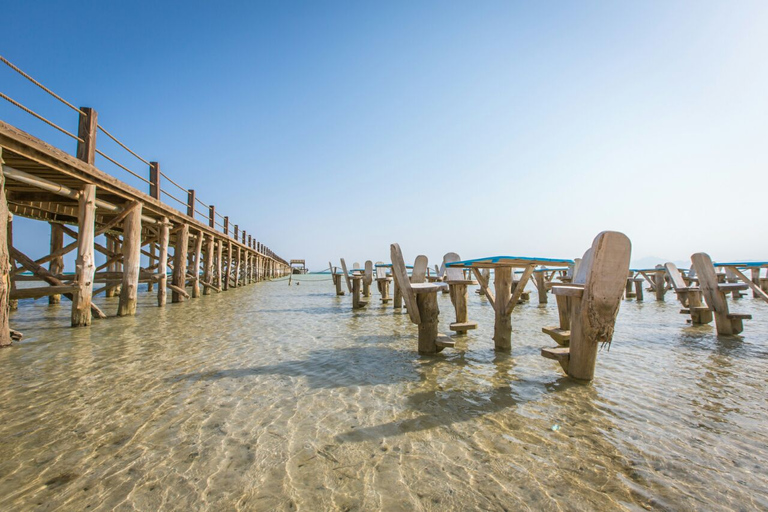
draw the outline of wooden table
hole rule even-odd
[[[752,289],[753,293],[753,297],[762,299],[768,301],[768,275],[764,278],[759,277],[761,269],[768,268],[768,262],[725,262],[723,263],[714,263],[714,267],[719,268],[725,268],[731,271]],[[751,270],[751,279],[746,276],[741,270]]]
[[[666,284],[666,268],[662,266],[658,267],[645,269],[630,269],[630,271],[636,274],[640,274],[649,284],[651,287],[651,291],[654,291],[657,300],[663,300],[666,292],[668,288]]]
[[[555,259],[532,257],[508,256],[495,256],[485,258],[466,260],[449,263],[448,267],[468,268],[472,270],[484,293],[495,311],[494,340],[496,351],[511,352],[511,314],[535,268],[540,265],[571,265],[575,261],[568,259]],[[489,284],[480,271],[482,269],[494,269],[494,291],[490,291]],[[524,269],[523,273],[514,290],[512,288],[512,276],[513,270],[519,268]]]

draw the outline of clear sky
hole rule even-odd
[[[349,2],[4,2],[0,53],[76,105],[96,108],[101,123],[145,158],[160,161],[164,171],[286,258],[305,258],[315,271],[344,255],[347,261],[388,260],[390,242],[399,241],[408,260],[423,252],[433,263],[449,250],[467,258],[503,254],[577,258],[601,229],[621,230],[631,238],[635,262],[650,256],[685,261],[693,252],[706,251],[718,260],[768,259],[765,207],[768,188],[768,1],[676,1],[632,2]],[[76,131],[76,116],[3,67],[0,71],[0,90]],[[73,144],[2,101],[0,117],[73,153]],[[38,256],[44,254],[48,231],[41,223],[19,222],[17,244]],[[116,149],[108,151],[135,170],[147,174],[142,164]]]

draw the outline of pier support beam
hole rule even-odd
[[[212,240],[216,245],[216,261],[215,265],[216,269],[216,278],[215,284],[218,289],[222,289],[223,284],[222,281],[222,268],[223,246],[223,240],[216,241],[213,238]]]
[[[96,186],[91,183],[83,186],[79,199],[78,214],[78,252],[76,260],[74,284],[76,288],[73,294],[73,299],[71,317],[71,323],[72,327],[89,326],[92,321],[91,307],[94,275],[95,271],[94,254],[95,212]]]
[[[2,148],[0,148],[0,347],[10,345],[12,342],[9,323],[10,311],[10,262],[8,240],[8,227],[9,213],[5,191],[5,178],[2,169]]]
[[[203,234],[201,230],[196,236],[193,256],[192,259],[192,298],[200,298],[200,262],[203,239]]]
[[[166,306],[167,296],[167,270],[168,252],[170,225],[167,218],[164,217],[158,227],[158,242],[159,244],[158,267],[157,271],[160,275],[158,282],[157,299],[159,307]]]
[[[212,283],[214,250],[214,240],[212,236],[208,236],[204,255],[203,264],[204,268],[203,277],[204,281],[210,284]],[[203,290],[203,295],[207,295],[210,294],[210,288],[206,285]]]
[[[149,254],[148,264],[151,269],[156,263],[156,245],[153,241],[149,245]],[[154,285],[154,281],[150,280],[147,285],[147,292],[152,292]]]
[[[176,235],[176,241],[174,249],[174,256],[173,275],[172,302],[175,303],[183,302],[185,299],[184,295],[179,292],[179,290],[185,290],[186,284],[187,259],[189,240],[189,224],[182,224]]]
[[[123,263],[123,274],[117,316],[130,316],[135,315],[137,306],[141,251],[141,218],[142,206],[139,204],[130,210],[123,222],[123,241],[122,245]]]
[[[50,223],[51,234],[50,241],[50,253],[53,254],[57,251],[60,251],[63,247],[64,232],[63,231],[58,223]],[[64,268],[63,255],[55,257],[50,261],[49,268],[50,272],[55,275],[63,274]],[[49,304],[53,305],[61,303],[61,295],[57,294],[48,296]]]
[[[7,223],[7,247],[9,248],[13,247],[13,215],[9,213]],[[11,270],[15,272],[16,268],[16,261],[11,252],[9,259]],[[18,300],[14,299],[9,300],[10,310],[18,310]],[[15,279],[11,278],[10,285],[10,291],[13,292],[16,288],[16,284]],[[2,162],[2,148],[0,148],[0,162]]]

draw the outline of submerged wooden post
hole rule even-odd
[[[656,266],[657,270],[654,274],[654,288],[656,300],[660,301],[664,301],[666,290],[666,286],[665,273],[661,271],[661,266]]]
[[[176,234],[176,241],[174,249],[174,263],[172,285],[173,283],[172,294],[172,303],[184,302],[185,298],[178,290],[184,290],[186,286],[187,258],[189,239],[189,224],[182,224]]]
[[[240,287],[241,258],[241,249],[239,245],[234,245],[236,253],[236,257],[234,277],[233,284],[234,287]]]
[[[107,235],[106,238],[106,247],[108,251],[113,254],[117,254],[117,245],[114,240],[111,236]],[[107,298],[111,298],[116,295],[117,285],[110,285],[109,282],[106,286],[105,295]],[[118,273],[118,266],[116,261],[113,261],[107,265],[107,271],[111,273]],[[112,257],[107,256],[108,259]]]
[[[135,314],[137,305],[141,250],[141,219],[142,205],[138,203],[138,206],[133,208],[123,221],[123,242],[122,246],[123,262],[123,275],[117,316],[130,316]]]
[[[640,302],[644,300],[643,290],[644,280],[641,278],[633,278],[635,290],[636,301]]]
[[[537,288],[539,301],[540,304],[546,304],[548,301],[546,283],[544,271],[539,271],[534,273],[535,280]]]
[[[222,290],[228,290],[230,286],[230,278],[232,267],[233,258],[232,257],[232,244],[231,240],[227,239],[227,252],[224,261],[224,269],[222,275]]]
[[[437,300],[437,292],[431,293],[415,293],[416,303],[421,321],[418,325],[418,352],[427,354],[439,352],[436,342],[438,338],[438,326],[439,310]]]
[[[153,241],[149,245],[149,253],[150,253],[148,261],[149,263],[149,267],[154,267],[156,263],[156,245]],[[150,280],[147,284],[147,292],[152,293],[154,286],[154,281]]]
[[[12,343],[9,321],[10,313],[10,263],[8,237],[8,222],[10,214],[8,208],[5,190],[5,180],[3,168],[2,149],[0,146],[0,347],[7,346]]]
[[[200,298],[200,262],[204,232],[198,231],[196,235],[192,263],[192,298]]]
[[[50,223],[51,234],[50,245],[50,253],[52,254],[63,248],[64,231],[58,223]],[[64,262],[63,255],[55,257],[50,261],[49,268],[50,272],[54,275],[58,275],[64,272]],[[61,294],[55,294],[48,297],[49,304],[59,304],[61,300]]]
[[[206,238],[206,246],[203,261],[203,268],[204,266],[203,277],[204,281],[209,284],[213,283],[212,279],[213,271],[214,247],[214,242],[213,237],[209,235]],[[206,285],[202,291],[203,295],[210,295],[210,288]]]
[[[223,240],[215,241],[216,247],[216,261],[215,265],[216,269],[215,274],[216,272],[215,285],[219,290],[223,289],[222,274],[222,268],[223,246]],[[216,239],[212,239],[213,242]]]
[[[496,309],[493,338],[496,350],[507,352],[511,351],[511,334],[512,330],[511,319],[511,312],[507,313],[512,286],[512,269],[508,267],[496,267],[494,273],[495,310]]]
[[[6,232],[7,240],[7,248],[13,247],[13,215],[9,213],[7,217],[7,228]],[[9,302],[10,310],[14,310],[18,309],[18,300],[12,298]],[[9,254],[9,261],[11,270],[16,270],[16,262],[12,254]],[[10,291],[13,292],[16,288],[16,280],[10,277]],[[0,147],[0,167],[2,164],[2,147]],[[7,199],[6,204],[7,206]]]
[[[166,305],[167,297],[167,270],[168,252],[170,225],[167,218],[163,217],[158,227],[159,237],[159,252],[158,267],[157,271],[159,275],[157,295],[158,306],[162,307]]]
[[[71,318],[72,327],[89,326],[92,321],[91,304],[95,269],[94,256],[95,212],[96,186],[92,184],[85,184],[80,194],[78,210],[78,252],[76,260],[74,284],[76,288],[73,294]]]

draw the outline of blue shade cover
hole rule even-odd
[[[660,271],[665,272],[667,268],[661,267],[663,268],[656,268],[636,269],[629,269],[630,271],[635,272],[653,272]],[[677,269],[680,270],[685,270],[683,269]]]
[[[496,256],[448,263],[447,266],[452,267],[469,267],[484,268],[503,267],[507,266],[512,267],[526,267],[531,264],[541,265],[554,264],[563,265],[574,264],[574,261],[569,259],[558,259],[535,257],[507,256]]]
[[[734,266],[739,267],[751,268],[755,268],[768,267],[768,262],[729,262],[721,263],[720,262],[712,264],[716,267]]]
[[[375,267],[377,268],[382,267],[389,268],[393,267],[392,266],[391,262],[390,264],[376,264]],[[411,269],[414,267],[412,266],[407,266],[406,264],[406,268]]]

